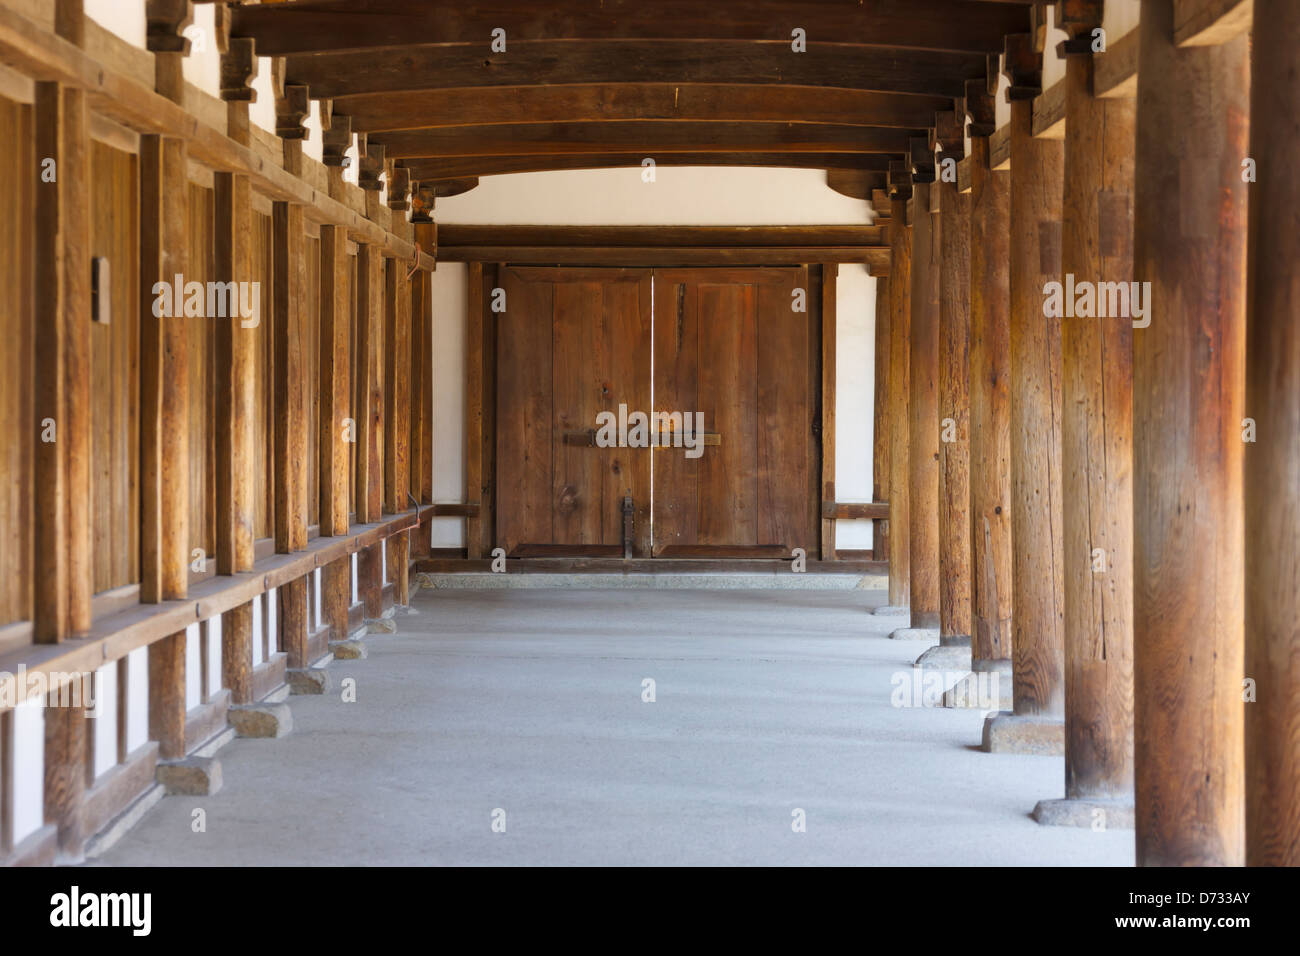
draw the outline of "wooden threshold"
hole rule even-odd
[[[790,560],[729,558],[658,558],[622,559],[577,557],[573,558],[506,558],[507,573],[556,574],[583,573],[635,573],[658,574],[709,573],[790,573]],[[415,572],[447,574],[491,571],[491,559],[440,558],[421,558],[412,563]],[[888,571],[888,562],[871,560],[841,560],[827,562],[809,558],[807,562],[807,573],[842,574],[884,573]]]

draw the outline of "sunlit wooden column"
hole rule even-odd
[[[1136,847],[1138,865],[1239,865],[1245,860],[1244,740],[1243,668],[1244,535],[1242,489],[1245,349],[1247,189],[1242,173],[1248,149],[1249,70],[1247,37],[1242,34],[1219,45],[1177,48],[1172,0],[1150,0],[1141,8],[1135,186],[1134,279],[1151,285],[1143,293],[1150,325],[1134,329],[1134,582]],[[1289,490],[1269,485],[1270,519],[1277,495]]]
[[[349,479],[350,429],[348,421],[351,417],[349,353],[351,310],[351,286],[347,280],[349,269],[346,230],[340,226],[322,224],[320,228],[320,300],[319,380],[320,402],[318,437],[320,535],[325,536],[346,535],[349,529]],[[336,644],[348,638],[349,626],[348,617],[351,594],[351,558],[347,554],[322,567],[322,612],[330,628],[329,641]]]
[[[889,428],[890,400],[890,348],[889,275],[877,276],[874,321],[874,357],[873,450],[872,468],[873,482],[873,502],[888,501],[890,496],[890,450],[891,438]],[[889,537],[890,529],[888,518],[873,520],[873,560],[890,561]]]
[[[1073,17],[1062,22],[1074,36],[1063,44],[1066,61],[1066,121],[1062,234],[1062,438],[1065,693],[1065,800],[1041,800],[1033,814],[1040,823],[1112,828],[1132,826],[1133,752],[1132,577],[1132,371],[1133,319],[1127,293],[1132,277],[1132,211],[1136,102],[1130,98],[1095,98],[1092,94],[1092,31],[1101,24],[1100,2],[1091,6],[1075,5]]]
[[[140,136],[139,164],[140,214],[140,430],[141,462],[140,599],[143,604],[187,597],[189,564],[189,392],[187,336],[182,303],[171,301],[173,316],[157,305],[160,290],[184,281],[188,270],[188,182],[186,142],[178,139],[148,134]],[[185,631],[181,631],[149,645],[149,729],[163,761],[177,761],[186,757]],[[178,103],[183,100],[182,61],[190,46],[182,31],[193,21],[188,0],[149,0],[147,7],[147,46],[154,54],[156,91]],[[158,767],[161,780],[166,768]]]
[[[413,481],[413,494],[423,504],[433,504],[434,456],[434,425],[435,421],[433,364],[435,347],[433,329],[432,290],[432,273],[421,270],[412,300],[412,330],[418,330],[418,346],[413,355],[413,370],[418,369],[419,389],[411,395],[415,410],[412,416],[412,469],[419,477],[418,483]],[[415,241],[421,252],[436,259],[437,228],[432,218],[434,199],[432,187],[422,186],[413,193],[412,223]],[[421,523],[412,550],[416,556],[426,557],[431,554],[432,518]]]
[[[888,579],[888,603],[875,612],[892,617],[910,614],[910,548],[908,531],[910,502],[908,479],[908,403],[912,229],[907,222],[906,207],[911,191],[910,180],[899,163],[891,163],[889,178],[890,210],[889,236],[891,256],[889,290],[889,412],[890,472],[889,519],[891,543]]]
[[[996,131],[993,95],[997,82],[996,70],[985,79],[967,83],[966,105],[970,120],[970,279],[971,328],[970,335],[972,622],[972,669],[990,692],[996,691],[997,701],[974,701],[986,708],[1011,706],[1012,540],[1010,476],[1010,289],[1009,285],[1010,173],[991,169],[989,137]]]
[[[1028,33],[1006,38],[1004,68],[1010,80],[1010,282],[1011,457],[1013,546],[1013,712],[988,717],[984,729],[983,749],[993,752],[1062,753],[1064,733],[1062,520],[1060,446],[1061,383],[1060,320],[1044,316],[1044,284],[1059,279],[1064,147],[1060,140],[1036,139],[1032,133],[1032,98],[1039,92],[1041,57]]]
[[[1295,530],[1300,527],[1300,289],[1295,282],[1300,253],[1300,194],[1293,164],[1300,153],[1300,76],[1295,67],[1296,50],[1300,48],[1300,6],[1288,0],[1255,0],[1254,19],[1260,26],[1253,39],[1251,91],[1251,157],[1256,164],[1256,179],[1251,189],[1249,309],[1247,320],[1247,415],[1254,418],[1257,438],[1245,448],[1246,594],[1245,675],[1255,681],[1255,698],[1246,708],[1247,864],[1300,867],[1300,695],[1300,547]]]
[[[933,176],[933,154],[927,154],[928,142],[921,140],[913,157],[913,192],[912,201],[913,245],[910,298],[908,444],[910,584],[910,624],[891,633],[894,639],[938,639],[939,622],[938,541],[939,529],[939,432],[938,409],[939,321],[936,219],[930,209]]]
[[[215,339],[216,541],[217,574],[231,574],[251,570],[254,562],[255,460],[255,370],[259,336],[270,332],[263,325],[263,291],[259,285],[255,309],[232,309],[229,317],[212,319],[218,323]],[[244,284],[252,295],[252,184],[247,176],[228,172],[214,173],[214,280]],[[258,70],[252,39],[231,39],[221,62],[221,96],[227,105],[227,134],[242,146],[250,143],[249,109],[257,94],[250,85]],[[253,604],[247,601],[222,615],[222,685],[229,689],[235,706],[253,703]]]
[[[936,116],[935,134],[939,147],[940,170],[933,188],[938,191],[939,279],[940,305],[939,416],[940,458],[939,495],[939,544],[940,646],[961,649],[959,659],[964,665],[971,643],[971,581],[969,400],[970,268],[970,199],[957,188],[957,164],[964,156],[964,112],[947,111]]]

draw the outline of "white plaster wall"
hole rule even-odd
[[[555,225],[789,225],[870,224],[869,204],[837,194],[827,187],[823,170],[660,166],[654,183],[643,182],[640,168],[516,174],[487,177],[471,192],[438,201],[436,217],[440,223]],[[862,266],[842,266],[837,287],[837,497],[843,501],[871,501],[872,407],[874,392],[874,322],[875,282]],[[434,275],[433,298],[435,333],[435,501],[465,501],[463,447],[465,336],[468,270],[463,264],[442,264]],[[871,548],[871,521],[839,522],[838,545],[846,549]],[[436,519],[433,525],[433,547],[463,547],[463,519]]]
[[[38,696],[15,707],[13,711],[13,729],[15,778],[13,784],[13,839],[15,846],[43,825],[44,731],[44,701]]]
[[[205,622],[208,638],[207,646],[208,660],[208,685],[204,690],[204,696],[209,697],[220,690],[222,686],[222,618],[219,614]]]
[[[137,47],[144,48],[146,44],[147,25],[144,0],[84,0],[84,13],[102,26]]]
[[[186,698],[186,710],[190,710],[202,703],[201,670],[202,664],[200,630],[199,622],[195,622],[186,627],[185,666]]]
[[[115,662],[102,666],[96,673],[94,688],[97,715],[90,724],[94,742],[94,774],[98,776],[115,766],[117,761],[117,701],[118,697],[117,666]]]
[[[253,608],[253,667],[260,665],[264,659],[262,652],[264,620],[262,610],[264,599],[262,595],[255,595],[252,600]]]
[[[128,753],[134,752],[137,748],[146,744],[148,739],[148,649],[143,647],[132,651],[128,656],[128,684],[127,747]]]

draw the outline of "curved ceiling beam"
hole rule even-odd
[[[269,56],[371,49],[409,45],[415,37],[425,44],[464,44],[486,52],[496,29],[504,29],[507,46],[520,41],[561,40],[575,43],[616,39],[766,41],[790,46],[793,30],[802,28],[808,41],[923,50],[1000,53],[1004,35],[1029,30],[1028,0],[993,4],[976,0],[872,0],[862,3],[773,0],[751,0],[739,5],[694,0],[604,0],[599,4],[586,0],[498,0],[484,5],[457,0],[325,0],[321,2],[232,6],[231,35],[255,38],[258,55]]]
[[[493,157],[474,157],[446,160],[404,160],[400,163],[410,170],[410,179],[421,183],[509,173],[626,167],[641,167],[646,155],[639,153],[624,154],[536,155]],[[836,168],[878,171],[882,187],[890,158],[887,154],[747,152],[743,153],[680,153],[653,157],[657,166],[754,166],[827,169]]]
[[[667,153],[728,153],[765,150],[770,151],[821,153],[890,153],[900,156],[908,152],[910,137],[926,137],[926,130],[777,123],[681,123],[673,121],[597,121],[561,124],[533,124],[399,131],[368,135],[368,143],[384,146],[387,159],[449,158],[475,156],[505,156],[557,154],[636,153],[654,158]]]
[[[490,54],[481,49],[410,46],[387,51],[289,56],[286,62],[286,82],[309,86],[311,96],[325,100],[352,94],[510,86],[521,87],[573,84],[664,83],[673,84],[748,84],[913,93],[953,98],[963,96],[965,80],[985,77],[987,61],[983,54],[852,48],[810,43],[806,54],[792,52],[789,45],[736,42],[691,43],[640,41],[585,43],[546,42],[510,44],[508,53]]]
[[[944,97],[836,89],[820,89],[813,97],[802,87],[633,83],[561,86],[495,87],[408,92],[399,98],[385,93],[334,97],[333,112],[350,116],[354,132],[373,132],[497,124],[560,123],[602,120],[678,120],[686,122],[778,122],[840,124],[914,129],[933,126],[935,111],[952,109],[952,99]]]

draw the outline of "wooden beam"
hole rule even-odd
[[[1176,0],[1174,7],[1174,37],[1176,45],[1181,47],[1218,45],[1232,39],[1242,33],[1249,33],[1252,28],[1255,0]],[[1271,29],[1270,20],[1260,19],[1267,29]]]
[[[780,122],[616,121],[602,119],[588,122],[516,124],[394,131],[371,134],[367,141],[383,144],[390,159],[452,158],[495,156],[638,153],[655,157],[672,152],[689,154],[775,151],[797,153],[904,153],[909,139],[922,134],[918,129]]]
[[[835,501],[836,355],[837,296],[838,263],[824,263],[821,269],[821,389],[820,450],[822,498],[827,501]],[[835,560],[835,513],[828,517],[823,513],[821,524],[820,557],[823,561]]]
[[[788,38],[782,45],[765,48],[746,42],[720,40],[709,44],[707,57],[700,56],[700,45],[688,42],[636,41],[601,41],[583,45],[559,41],[518,42],[510,45],[508,53],[485,53],[482,42],[456,47],[413,46],[394,48],[380,58],[369,52],[291,55],[286,58],[287,81],[309,86],[314,96],[330,98],[367,93],[632,82],[647,83],[772,85],[902,92],[947,97],[962,96],[964,81],[982,73],[986,62],[984,53],[956,53],[824,45],[813,55],[792,54]]]
[[[438,251],[443,262],[471,262],[484,260],[537,265],[586,265],[632,267],[654,267],[704,265],[794,265],[823,262],[844,263],[853,262],[866,264],[873,274],[888,274],[889,254],[885,247],[858,246],[724,247],[607,247],[593,246],[575,247],[545,246],[491,246],[443,247]]]
[[[825,519],[835,518],[844,519],[863,519],[882,520],[888,517],[889,505],[887,501],[879,500],[871,502],[837,502],[829,500],[823,500],[821,504],[821,516]]]
[[[891,198],[889,307],[890,329],[890,471],[889,518],[891,541],[888,606],[904,611],[910,607],[910,520],[909,419],[911,316],[911,266],[914,230],[906,224],[906,197],[895,193]]]
[[[1015,715],[1055,724],[1064,720],[1062,607],[1063,601],[1060,416],[1061,402],[1060,319],[1044,318],[1043,283],[1059,279],[1063,148],[1061,141],[1032,138],[1032,100],[1013,99],[1011,124],[1010,286],[1011,452],[1013,551],[1013,694]]]
[[[349,503],[348,498],[349,436],[344,419],[351,417],[349,358],[349,324],[351,320],[351,290],[348,275],[351,266],[347,252],[346,232],[337,226],[325,225],[320,228],[320,325],[319,346],[320,366],[319,379],[320,401],[318,445],[319,451],[319,516],[320,534],[328,536],[346,534],[348,530]]]
[[[1072,302],[1062,322],[1062,440],[1066,800],[1118,800],[1131,807],[1133,782],[1133,625],[1132,388],[1133,320],[1130,314],[1078,316]],[[1091,94],[1092,56],[1081,54],[1067,57],[1061,274],[1077,281],[1127,283],[1132,279],[1133,188],[1136,105],[1132,99],[1098,99]]]
[[[490,124],[559,124],[595,120],[624,121],[674,120],[684,122],[830,124],[918,129],[929,125],[935,111],[951,105],[949,98],[824,88],[811,97],[806,89],[790,86],[697,85],[629,83],[623,84],[482,88],[458,91],[409,91],[397,99],[386,93],[343,96],[334,101],[336,109],[350,115],[354,130],[368,132],[484,126]]]
[[[1300,252],[1300,192],[1289,170],[1300,147],[1294,118],[1300,114],[1300,91],[1295,80],[1294,52],[1300,42],[1300,8],[1286,0],[1257,0],[1256,11],[1264,28],[1253,37],[1251,89],[1251,156],[1257,164],[1257,179],[1251,189],[1247,335],[1246,414],[1254,417],[1259,439],[1245,448],[1246,564],[1246,637],[1244,674],[1257,682],[1255,700],[1246,707],[1246,864],[1253,866],[1300,866],[1300,750],[1297,746],[1300,703],[1292,689],[1300,685],[1300,638],[1295,625],[1300,616],[1297,544],[1293,530],[1300,525],[1300,414],[1300,308],[1294,293],[1294,267]]]
[[[970,336],[972,588],[972,662],[1005,661],[1003,677],[1010,678],[1012,603],[1012,542],[1010,476],[1010,354],[1009,257],[1010,221],[1009,172],[995,172],[990,167],[989,137],[971,137]]]
[[[939,358],[938,379],[939,453],[939,596],[941,644],[969,647],[971,636],[970,411],[969,361],[970,315],[970,197],[959,192],[955,181],[935,183],[930,189],[938,194],[940,210],[935,220],[939,235]]]
[[[703,5],[689,0],[661,0],[649,9],[631,0],[613,0],[596,6],[576,0],[548,4],[543,10],[526,0],[500,0],[489,10],[449,3],[413,4],[399,0],[321,0],[287,5],[239,6],[232,9],[232,36],[255,36],[261,55],[274,56],[402,47],[418,41],[454,51],[458,45],[485,48],[494,28],[507,24],[508,51],[534,41],[557,40],[582,45],[589,42],[622,39],[694,41],[741,40],[769,43],[789,54],[792,26],[802,26],[813,46],[822,41],[865,46],[941,51],[997,52],[1004,34],[1024,29],[1028,22],[1024,9],[950,0],[911,0],[907,5],[848,5],[823,2],[801,3],[793,20],[789,4],[774,0],[752,0],[741,10]]]
[[[1134,329],[1134,593],[1136,856],[1138,865],[1238,866],[1244,862],[1243,723],[1243,704],[1244,537],[1242,488],[1245,342],[1247,186],[1242,177],[1242,159],[1248,156],[1249,42],[1243,34],[1219,46],[1178,48],[1173,40],[1174,12],[1171,0],[1150,0],[1142,9],[1135,183],[1134,280],[1149,283],[1150,326]],[[1188,162],[1187,144],[1195,146],[1196,162]]]
[[[627,247],[770,247],[884,245],[884,229],[880,226],[854,225],[757,226],[559,226],[442,224],[439,238],[444,247],[543,246],[565,247],[596,246],[616,248]]]
[[[697,166],[729,166],[863,170],[884,173],[890,156],[876,153],[818,153],[773,151],[720,153],[712,152],[668,153],[648,157],[646,153],[593,153],[562,155],[552,154],[403,160],[414,180],[424,183],[435,183],[442,180],[457,180],[509,173],[574,169],[635,168],[639,171],[647,157],[653,159],[658,166],[672,167]]]

